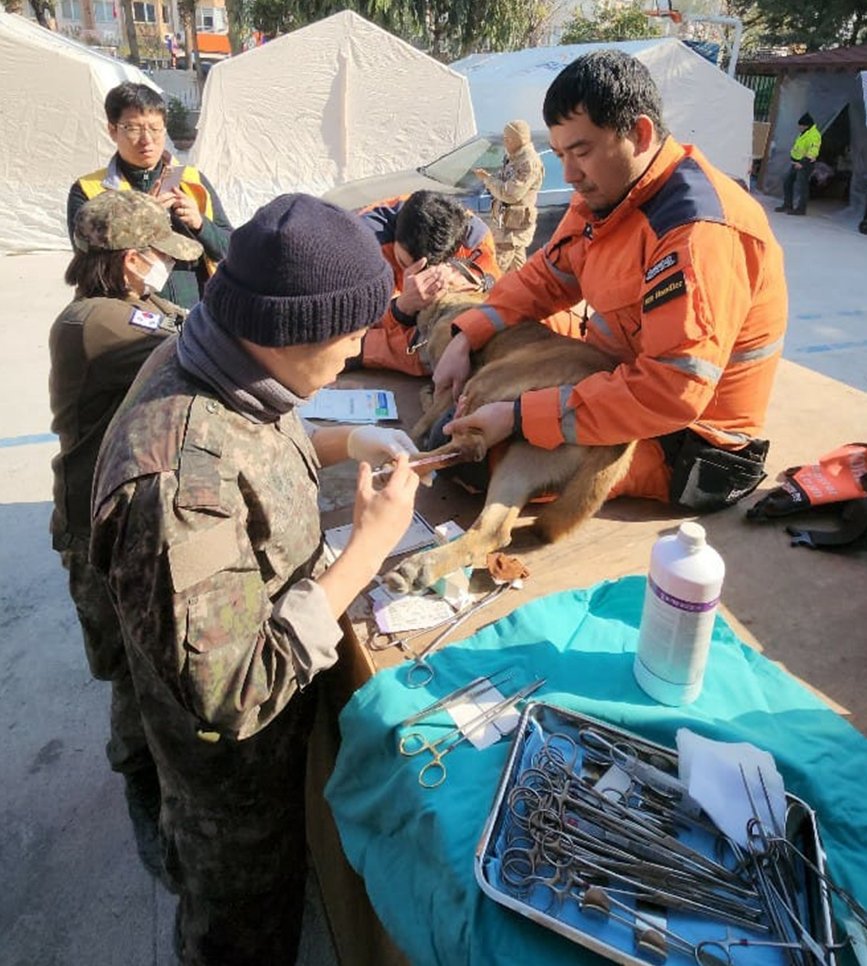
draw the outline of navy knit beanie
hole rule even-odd
[[[203,302],[221,329],[259,345],[270,347],[322,342],[370,325],[383,315],[394,290],[393,270],[382,255],[377,238],[355,214],[305,194],[285,194],[259,209],[249,221],[233,231],[227,254],[205,288]]]
[[[808,111],[801,116],[797,122],[799,126],[803,125],[809,127],[813,126],[815,122],[812,116]]]

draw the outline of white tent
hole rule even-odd
[[[104,98],[109,89],[126,80],[151,83],[140,70],[31,22],[0,10],[0,201],[0,253],[70,248],[66,225],[66,199],[73,180],[105,164],[115,149],[106,129]]]
[[[542,106],[547,89],[558,73],[578,56],[597,49],[616,48],[636,57],[646,65],[660,90],[664,108],[664,118],[674,137],[683,143],[696,144],[716,166],[732,176],[748,182],[752,147],[753,93],[674,37],[605,44],[587,44],[532,48],[508,53],[472,55],[449,65],[469,80],[474,110],[479,131],[485,133],[500,131],[511,118],[525,118],[533,129],[543,130]]]
[[[190,158],[214,184],[234,225],[248,219],[257,208],[282,192],[303,191],[317,195],[344,181],[421,165],[476,134],[467,80],[447,67],[350,11],[346,10],[215,65],[208,75],[196,141]]]

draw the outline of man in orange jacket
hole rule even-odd
[[[786,326],[787,297],[781,248],[773,237],[764,210],[736,182],[713,167],[696,147],[678,144],[665,130],[659,91],[642,63],[619,51],[604,50],[580,57],[560,73],[545,95],[544,114],[552,145],[576,194],[550,242],[519,270],[496,283],[483,307],[462,314],[455,322],[456,332],[432,376],[438,389],[449,385],[457,401],[470,371],[470,354],[506,326],[533,322],[584,298],[596,312],[586,322],[585,339],[621,361],[613,373],[597,373],[576,385],[541,389],[483,407],[446,425],[445,431],[476,429],[490,446],[515,434],[547,450],[567,444],[604,445],[640,439],[628,477],[610,494],[643,496],[706,510],[727,506],[754,489],[762,479],[767,442],[759,439]]]
[[[358,211],[364,222],[375,232],[384,256],[393,268],[395,284],[394,295],[384,316],[365,336],[361,359],[364,367],[393,369],[415,375],[429,375],[417,348],[415,323],[418,312],[446,292],[478,287],[488,290],[500,275],[492,233],[482,221],[456,201],[438,193],[422,190],[409,195],[383,201]]]

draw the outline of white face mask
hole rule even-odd
[[[143,275],[138,275],[142,280],[153,292],[160,292],[166,284],[173,267],[174,267],[174,259],[156,257],[152,262],[146,258],[150,266],[147,272]]]

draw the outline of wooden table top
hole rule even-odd
[[[867,732],[867,697],[862,686],[867,659],[867,553],[839,554],[791,547],[782,521],[760,524],[745,522],[745,509],[758,497],[750,497],[738,506],[700,518],[710,542],[722,555],[728,568],[721,598],[726,615],[740,636],[818,692],[863,732]],[[647,571],[651,547],[658,536],[694,514],[646,500],[620,498],[605,505],[596,517],[554,545],[541,545],[527,525],[516,530],[509,553],[519,556],[530,572],[521,590],[510,591],[462,625],[454,637],[459,640],[537,596]],[[867,420],[867,394],[783,360],[779,370],[768,418],[767,435],[771,442],[767,479],[759,492],[770,490],[778,473],[791,465],[814,462],[819,456],[844,443],[863,439]],[[357,687],[375,672],[403,660],[396,648],[374,652],[367,646],[375,630],[366,594],[359,597],[343,620],[347,636],[342,657],[348,687]],[[420,487],[416,508],[431,526],[451,519],[467,529],[480,510],[484,500],[439,475],[431,489]],[[354,372],[341,378],[341,387],[383,387],[394,390],[403,427],[410,427],[420,411],[418,392],[422,380],[385,371]],[[322,471],[322,504],[325,528],[350,522],[355,482],[355,464],[345,464]],[[487,573],[476,571],[471,588],[480,590],[491,586]],[[811,520],[810,526],[833,528],[833,518]],[[412,641],[419,648],[437,632]]]

